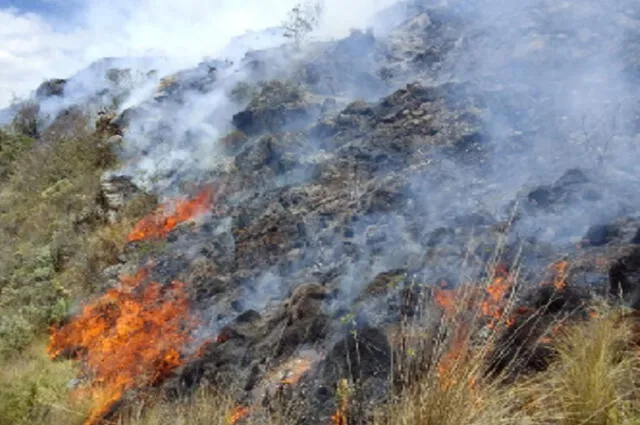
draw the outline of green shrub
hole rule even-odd
[[[101,270],[116,262],[133,221],[153,208],[156,204],[148,199],[138,200],[124,211],[125,221],[110,226],[98,211],[100,179],[104,172],[116,163],[116,158],[101,136],[92,132],[78,111],[70,111],[42,133],[42,139],[35,143],[29,139],[4,132],[0,133],[1,146],[8,146],[0,151],[0,173],[3,169],[8,177],[0,182],[0,357],[7,358],[29,345],[35,336],[46,332],[50,324],[57,322],[67,314],[70,303],[79,296],[92,292]]]
[[[85,407],[79,402],[74,403],[69,397],[69,384],[76,374],[69,362],[51,362],[45,353],[44,343],[37,343],[24,353],[22,357],[11,362],[5,363],[0,371],[0,425],[41,425],[50,424],[73,425],[82,423],[85,415]]]

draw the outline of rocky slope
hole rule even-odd
[[[238,63],[215,59],[169,76],[118,68],[117,62],[95,66],[87,72],[102,79],[80,101],[100,112],[125,164],[121,170],[105,176],[102,196],[113,221],[131,194],[143,189],[165,197],[194,196],[200,187],[212,187],[211,208],[191,225],[177,225],[160,244],[130,241],[119,263],[104,271],[104,289],[117,285],[119,277],[152,262],[151,279],[161,282],[185,281],[194,314],[200,318],[196,348],[185,347],[183,355],[201,354],[176,370],[164,385],[168,395],[183,395],[199,383],[225,386],[243,403],[272,403],[274,394],[291,390],[290,402],[303,405],[301,423],[328,423],[336,408],[335,383],[344,377],[358,383],[360,408],[383,401],[389,387],[397,324],[413,317],[421,326],[437,320],[439,310],[433,304],[433,285],[455,286],[492,277],[486,266],[494,256],[519,272],[518,305],[534,308],[545,306],[548,317],[580,312],[593,294],[621,296],[635,308],[640,306],[640,245],[637,82],[640,76],[636,52],[640,45],[640,10],[630,2],[619,1],[609,8],[595,1],[558,3],[539,0],[498,7],[495,2],[453,1],[443,7],[415,1],[384,13],[403,17],[395,27],[356,31],[343,40],[312,43],[300,51],[287,47],[250,52]],[[78,102],[73,80],[51,80],[36,91],[43,112]],[[548,265],[567,260],[566,287],[561,293],[537,285],[549,277]],[[507,329],[505,339],[515,349],[529,344],[533,337]],[[294,370],[297,360],[309,365],[293,386],[277,373]],[[544,353],[536,353],[522,369],[542,367]]]

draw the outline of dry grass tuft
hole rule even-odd
[[[5,362],[0,370],[0,425],[42,425],[53,424],[78,425],[83,422],[87,411],[81,400],[75,400],[69,396],[69,384],[76,374],[71,362],[51,362],[46,353],[44,341],[39,341],[22,353],[21,357]]]
[[[516,391],[531,400],[526,409],[528,414],[535,423],[551,423],[561,425],[610,425],[637,424],[640,417],[640,364],[638,347],[632,345],[632,329],[630,323],[622,318],[620,312],[608,306],[598,316],[585,323],[568,326],[554,344],[554,348],[557,353],[557,359],[547,371],[519,384]]]
[[[231,398],[226,395],[200,388],[190,399],[181,401],[163,401],[146,407],[141,403],[125,412],[116,422],[120,425],[230,425],[231,417],[236,405]]]

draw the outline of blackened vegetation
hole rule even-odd
[[[455,10],[421,8],[386,37],[356,30],[346,40],[315,44],[309,57],[283,71],[282,52],[252,52],[244,59],[249,82],[231,89],[234,103],[223,119],[231,131],[219,141],[229,166],[197,174],[196,182],[224,182],[226,189],[196,225],[182,225],[151,250],[142,243],[130,244],[110,275],[154,261],[153,276],[162,282],[175,278],[187,282],[194,308],[203,321],[196,355],[164,385],[169,396],[190,394],[199,384],[219,387],[234,394],[241,403],[253,405],[295,404],[302,409],[300,424],[328,423],[336,407],[336,384],[344,378],[355,388],[352,397],[355,421],[364,422],[373,408],[387,399],[392,384],[404,386],[411,380],[397,379],[398,363],[425,372],[407,359],[401,325],[416,322],[431,326],[440,321],[433,297],[434,287],[452,289],[463,283],[482,281],[499,244],[500,260],[521,270],[512,310],[513,325],[499,329],[494,351],[486,361],[486,375],[511,379],[545,369],[554,355],[548,343],[557,325],[586,319],[597,296],[640,308],[640,220],[614,202],[601,181],[602,161],[576,164],[565,157],[567,137],[584,131],[559,118],[562,108],[554,103],[545,81],[513,81],[513,72],[572,64],[571,47],[559,41],[522,43],[534,52],[500,51],[505,63],[487,64],[473,52],[485,52],[484,35],[467,15],[457,16]],[[178,111],[193,97],[219,90],[219,75],[226,65],[214,62],[162,79],[152,101],[127,109],[104,125],[106,130],[129,138],[128,128],[149,128],[149,143],[139,155],[153,157],[154,148],[189,147],[198,141],[197,132],[177,135]],[[307,350],[318,358],[296,384],[270,385],[270,373]],[[133,192],[127,180],[107,179],[102,204],[113,205]],[[574,239],[540,238],[555,219],[569,225]],[[561,259],[570,265],[564,284],[555,286],[547,268]],[[422,353],[416,353],[430,368],[438,361],[429,350],[438,342],[426,328]],[[519,172],[537,171],[524,187],[508,190]],[[171,168],[169,180],[184,181],[193,169]],[[534,24],[555,35],[556,18]],[[467,66],[486,70],[481,79],[468,78]],[[541,153],[536,150],[541,139],[556,143]],[[578,217],[564,215],[577,205],[585,209]],[[591,215],[591,207],[604,206],[609,214]],[[207,124],[216,124],[220,117],[215,110]],[[596,54],[599,44],[580,48]],[[638,202],[628,196],[619,203]],[[553,13],[541,7],[540,16]],[[587,57],[582,49],[573,56]]]

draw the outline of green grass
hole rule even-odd
[[[78,425],[82,423],[86,414],[86,408],[80,399],[76,401],[70,396],[68,384],[74,377],[76,372],[70,362],[51,362],[45,352],[45,342],[39,341],[31,345],[29,349],[23,351],[21,357],[5,363],[0,370],[0,425],[38,425],[55,424]]]
[[[19,133],[0,130],[0,174],[5,173],[5,178],[0,180],[0,359],[17,354],[39,334],[45,333],[50,324],[65,316],[72,301],[91,292],[95,286],[97,276],[104,267],[114,264],[133,220],[152,208],[151,202],[144,203],[126,214],[128,218],[115,225],[107,225],[99,214],[97,197],[101,177],[104,171],[117,164],[117,159],[104,143],[104,135],[93,133],[86,119],[79,115],[72,115],[66,122],[54,124],[51,129],[45,131],[42,139],[35,140]]]

